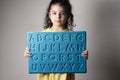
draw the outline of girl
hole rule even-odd
[[[49,5],[49,7],[48,7],[46,16],[45,21],[45,26],[43,32],[59,32],[72,31],[73,25],[73,17],[71,5],[69,1],[67,0],[52,0]],[[74,74],[60,73],[55,73],[57,74],[53,73],[48,73],[50,74],[38,74],[37,76],[37,80],[74,80]],[[24,53],[24,57],[28,57],[30,56],[30,52],[28,48],[26,48]],[[82,56],[86,59],[88,59],[88,52],[86,49],[82,54]]]

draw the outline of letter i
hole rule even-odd
[[[41,46],[42,45],[38,44],[38,49],[39,53],[41,50]]]

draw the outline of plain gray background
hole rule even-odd
[[[73,11],[76,27],[73,29],[76,31],[84,30],[87,31],[87,48],[89,51],[89,59],[87,62],[87,66],[88,72],[85,74],[76,74],[76,80],[120,80],[120,0],[70,0],[73,7]],[[33,74],[28,74],[28,65],[27,58],[23,57],[25,47],[27,46],[26,42],[26,33],[29,31],[40,31],[43,29],[44,23],[43,25],[46,9],[50,0],[0,0],[0,80],[35,80],[37,75]]]

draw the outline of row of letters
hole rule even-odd
[[[71,44],[73,43],[69,44],[71,43],[63,43],[65,44],[58,43],[60,44],[50,43],[51,44],[47,43],[49,44],[43,43],[39,43],[41,44],[37,43],[39,44],[32,43],[30,45],[29,43],[30,49],[30,51],[33,52],[66,52],[64,51],[70,52],[74,52],[78,51],[79,52],[84,50],[85,47],[86,46],[81,43],[77,43]]]
[[[83,58],[80,53],[71,53],[73,54],[69,53],[68,54],[66,53],[56,53],[58,54],[53,53],[55,54],[51,53],[49,54],[45,53],[43,54],[38,54],[40,55],[35,54],[34,53],[31,57],[34,63],[35,62],[39,62],[37,61],[42,62],[59,62],[57,61],[62,62],[76,62],[74,61],[80,62],[84,59]]]
[[[68,41],[72,42],[70,41],[82,41],[84,38],[85,37],[81,34],[39,34],[33,35],[35,34],[29,34],[29,36],[30,36],[28,40],[30,41],[28,42],[41,42],[46,41],[51,42],[62,41],[63,42]]]
[[[43,72],[47,71],[48,72],[61,72],[70,71],[68,72],[75,71],[82,71],[84,66],[83,64],[77,63],[62,63],[56,64],[58,63],[53,64],[49,63],[48,64],[42,63],[44,64],[38,64],[34,63],[32,64],[31,65],[31,70],[34,72],[42,71]]]

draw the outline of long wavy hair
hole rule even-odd
[[[68,17],[65,24],[65,28],[72,29],[73,29],[74,25],[73,24],[73,20],[74,22],[73,17],[74,17],[72,13],[72,8],[70,3],[69,0],[51,0],[51,1],[47,9],[46,16],[45,15],[45,20],[44,25],[45,23],[44,29],[49,28],[51,28],[53,24],[52,23],[49,17],[49,13],[52,5],[58,4],[64,8],[65,12],[66,12]]]

